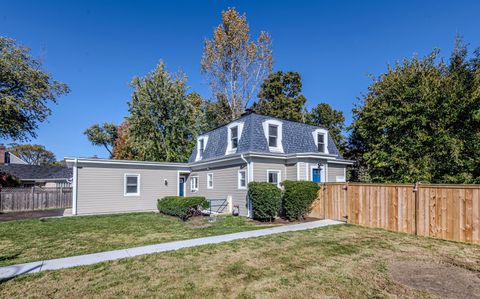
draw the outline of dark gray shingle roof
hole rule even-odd
[[[0,171],[4,171],[21,180],[43,180],[50,179],[68,179],[72,177],[72,170],[66,167],[58,166],[42,166],[34,165],[12,164],[5,164],[0,166]]]
[[[302,123],[251,113],[240,118],[235,122],[244,122],[243,130],[238,144],[237,153],[258,152],[270,152],[268,147],[267,140],[264,135],[262,123],[266,120],[272,119],[281,121],[283,129],[283,138],[282,143],[285,154],[306,153],[318,152],[312,134],[318,127]],[[224,156],[227,148],[227,138],[228,134],[227,129],[228,124],[204,134],[208,136],[208,141],[204,153],[203,160],[212,159]],[[342,159],[342,158],[332,138],[328,134],[328,148],[329,154],[337,155],[337,158]],[[190,157],[189,162],[194,162],[197,150],[196,145]]]

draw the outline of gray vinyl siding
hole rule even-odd
[[[206,197],[208,199],[227,199],[227,196],[232,196],[233,206],[238,206],[239,208],[240,215],[246,216],[248,211],[246,206],[247,202],[247,189],[238,189],[238,170],[245,170],[247,179],[248,179],[248,172],[245,162],[242,165],[214,168],[196,171],[192,171],[187,180],[186,191],[186,195],[189,196],[197,195]],[[191,178],[194,176],[198,176],[198,191],[194,192],[191,191]],[[213,173],[213,189],[207,189],[207,173]]]
[[[345,173],[344,174],[345,165],[337,164],[328,164],[328,173],[327,178],[328,176],[328,182],[336,182],[337,180],[337,176],[341,176],[344,177]]]
[[[177,169],[164,169],[144,167],[113,166],[104,165],[97,167],[90,166],[78,168],[77,214],[93,214],[144,211],[152,211],[157,209],[156,204],[158,199],[165,196],[177,194]],[[140,174],[140,196],[124,196],[124,176],[126,173],[131,174]],[[167,179],[167,186],[164,184]]]
[[[297,179],[297,164],[288,164],[290,165],[286,165],[286,180],[296,181]]]
[[[285,164],[280,161],[276,160],[256,159],[255,161],[254,159],[253,175],[254,181],[261,182],[267,182],[268,180],[267,171],[270,170],[276,170],[281,171],[281,176],[280,181],[284,181],[286,178],[286,168]]]
[[[308,174],[306,169],[307,167],[307,163],[305,162],[298,162],[298,169],[297,167],[298,173],[298,180],[308,180]]]

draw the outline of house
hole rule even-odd
[[[6,150],[4,145],[0,145],[0,171],[5,172],[18,179],[23,187],[31,187],[35,186],[46,187],[71,187],[72,170],[67,167],[57,166],[51,166],[31,165],[24,161],[20,158]]]
[[[257,114],[250,112],[243,115],[239,119],[199,136],[188,163],[174,163],[76,158],[66,158],[67,165],[73,169],[73,214],[90,214],[156,210],[156,199],[171,195],[188,196],[196,195],[204,196],[208,199],[222,199],[231,198],[233,206],[238,207],[240,214],[246,216],[250,214],[247,196],[248,183],[254,181],[269,182],[278,186],[284,180],[305,180],[317,182],[344,182],[346,178],[346,168],[354,162],[343,159],[326,129],[301,123]]]

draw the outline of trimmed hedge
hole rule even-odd
[[[270,183],[262,182],[252,182],[248,184],[248,196],[251,202],[252,206],[253,214],[253,218],[262,221],[272,221],[278,214],[281,208],[281,190],[276,186]]]
[[[285,181],[281,184],[284,186],[284,190],[282,199],[283,211],[286,218],[291,221],[295,220],[299,220],[307,215],[311,211],[311,207],[317,196],[320,187],[317,183],[306,181]]]
[[[178,217],[184,221],[193,216],[199,214],[202,209],[208,208],[209,204],[205,197],[196,196],[188,197],[172,196],[168,196],[158,200],[157,205],[159,212],[165,214],[173,216]]]

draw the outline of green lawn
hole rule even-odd
[[[103,251],[179,240],[230,233],[268,227],[264,225],[259,225],[242,217],[218,217],[216,222],[211,223],[207,222],[208,217],[196,217],[189,221],[183,222],[172,217],[165,216],[155,213],[133,213],[127,214],[40,219],[6,222],[0,223],[0,266],[34,261]]]
[[[463,298],[474,298],[480,294],[480,246],[425,238],[350,225],[341,225],[298,232],[293,232],[149,255],[69,269],[43,272],[16,278],[0,284],[0,298],[25,297],[54,297],[61,298],[86,297],[107,298],[130,297],[217,298],[419,298],[435,298],[439,296]]]

